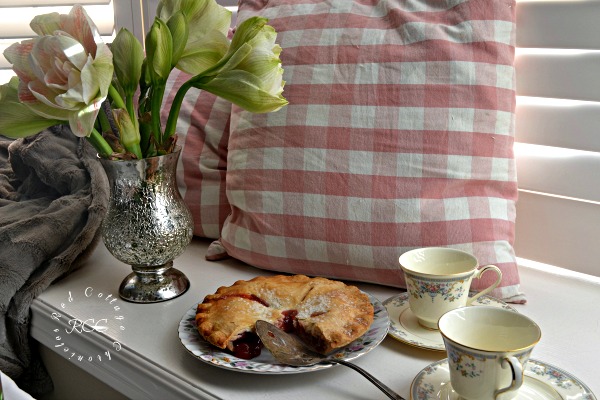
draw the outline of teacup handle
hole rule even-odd
[[[490,271],[490,270],[496,272],[497,278],[495,282],[491,285],[485,289],[481,291],[472,297],[467,301],[467,305],[471,305],[473,301],[482,296],[490,292],[497,287],[500,283],[502,279],[502,273],[499,268],[493,265],[488,265],[478,269],[475,273],[474,278],[481,278],[485,272]]]
[[[512,380],[510,386],[506,387],[507,388],[497,390],[494,394],[495,398],[506,392],[518,389],[520,388],[523,382],[523,368],[519,360],[515,356],[503,358],[502,364],[502,368],[510,367],[512,371]]]

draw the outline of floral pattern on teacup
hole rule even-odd
[[[453,368],[466,378],[474,378],[478,377],[483,373],[482,366],[487,360],[495,360],[502,355],[492,353],[488,354],[469,352],[454,346],[449,341],[445,340],[450,368]],[[530,357],[531,349],[514,355],[523,366]]]
[[[433,302],[435,297],[439,295],[444,301],[453,302],[463,297],[466,292],[464,287],[464,283],[467,278],[463,278],[456,280],[439,280],[435,281],[429,280],[422,280],[412,276],[407,276],[406,282],[410,293],[414,298],[424,298],[425,296],[429,296]]]
[[[448,349],[448,354],[450,362],[450,367],[456,369],[463,377],[470,378],[474,378],[479,376],[484,372],[479,368],[478,368],[475,356],[458,351],[453,348]]]

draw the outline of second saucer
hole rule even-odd
[[[439,331],[425,328],[418,323],[417,319],[410,309],[408,300],[409,292],[404,292],[386,299],[383,303],[388,312],[390,320],[390,327],[388,334],[394,338],[406,344],[420,348],[437,351],[445,351],[445,348],[442,337]],[[471,305],[485,305],[508,309],[517,312],[513,307],[502,301],[489,296],[482,296],[474,301]]]

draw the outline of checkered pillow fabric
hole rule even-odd
[[[209,238],[218,238],[225,219],[229,213],[230,207],[225,194],[226,163],[231,107],[231,103],[206,92],[192,88],[187,93],[182,104],[177,124],[178,143],[183,147],[178,166],[178,185],[185,202],[191,210],[194,221],[194,235]],[[177,91],[190,76],[178,70],[173,70],[167,82],[163,104],[167,105],[172,103]],[[169,107],[163,106],[161,117],[164,125],[168,115]]]
[[[524,302],[519,289],[519,277],[513,249],[515,210],[517,191],[513,146],[515,99],[514,69],[515,1],[490,0],[330,0],[240,0],[239,20],[255,15],[267,17],[278,33],[286,84],[284,94],[290,104],[274,114],[252,114],[233,107],[227,163],[227,197],[232,207],[221,234],[221,242],[228,254],[257,267],[279,271],[404,286],[397,258],[406,250],[427,246],[450,246],[474,253],[482,265],[495,264],[503,271],[503,282],[493,295],[509,301]],[[492,276],[473,282],[474,289],[489,285]]]

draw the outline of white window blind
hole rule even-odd
[[[516,55],[517,87],[516,142],[517,172],[520,191],[517,206],[516,238],[515,249],[518,257],[557,266],[600,277],[600,193],[600,0],[561,1],[541,0],[517,0],[517,50]]]
[[[110,43],[120,28],[124,27],[131,31],[143,43],[146,34],[154,18],[158,0],[81,0],[77,1],[61,0],[0,0],[0,84],[7,82],[14,74],[9,63],[3,55],[4,50],[13,43],[21,41],[35,35],[28,25],[34,16],[54,12],[65,14],[69,12],[74,3],[83,5],[89,15],[97,26],[106,43]],[[237,8],[237,0],[217,0],[217,2],[233,11],[232,25],[235,21],[235,15]]]
[[[90,17],[97,26],[106,43],[110,42],[120,27],[125,27],[134,33],[140,39],[144,36],[142,13],[142,1],[128,0],[80,0],[76,1],[60,0],[0,0],[0,84],[8,81],[13,74],[10,64],[3,55],[4,50],[13,43],[32,37],[34,34],[28,25],[34,16],[54,12],[65,14],[69,12],[74,3],[83,5]]]

